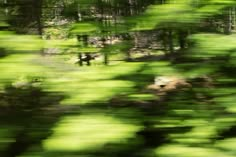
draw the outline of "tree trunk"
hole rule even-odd
[[[32,2],[32,15],[30,15],[34,17],[33,18],[32,20],[36,22],[36,31],[38,35],[42,36],[43,32],[43,28],[41,19],[42,17],[42,10],[43,0],[31,0]]]
[[[108,53],[106,52],[104,52],[104,64],[107,65],[109,64],[109,60]]]
[[[188,34],[184,31],[180,30],[178,33],[178,38],[180,49],[182,49],[186,48],[186,34]]]
[[[231,34],[232,30],[232,13],[231,15],[232,9],[230,8],[229,7],[226,11],[225,16],[225,20],[224,33],[227,34]]]
[[[81,53],[78,53],[79,65],[82,66],[83,66],[83,62],[82,55]]]
[[[170,29],[169,28],[168,35],[168,42],[169,52],[170,54],[174,52],[173,38],[173,31]]]
[[[235,30],[235,16],[236,12],[235,11],[235,7],[233,7],[232,10],[231,14],[232,16],[232,29]]]

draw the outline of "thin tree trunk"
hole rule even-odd
[[[233,9],[229,8],[226,10],[225,17],[225,22],[224,33],[227,34],[231,34],[232,30],[232,13],[231,15],[232,10]]]
[[[78,53],[79,65],[82,66],[83,66],[83,62],[82,55],[81,53]]]
[[[171,55],[174,51],[173,38],[173,31],[170,29],[169,28],[168,35],[168,42],[169,52]]]
[[[232,10],[231,14],[232,12],[231,16],[232,14],[232,29],[235,30],[235,15],[236,11],[235,13],[235,7],[233,7]]]
[[[180,49],[182,49],[186,48],[186,32],[181,30],[179,30],[178,34],[178,38]]]
[[[104,64],[107,65],[109,64],[109,60],[108,53],[106,52],[104,52]]]
[[[43,32],[43,28],[41,19],[42,15],[42,9],[43,1],[41,0],[36,0],[38,1],[33,1],[35,12],[35,18],[37,25],[37,29],[38,35],[42,36]]]

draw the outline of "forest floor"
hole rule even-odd
[[[160,104],[160,95],[151,92],[146,88],[153,83],[156,76],[171,76],[183,78],[188,78],[198,75],[199,71],[189,73],[180,71],[168,61],[160,60],[147,62],[146,58],[132,62],[127,62],[115,61],[109,66],[98,65],[94,66],[85,66],[81,67],[69,63],[63,59],[55,57],[47,57],[29,54],[23,55],[12,55],[1,60],[0,65],[2,68],[0,78],[3,82],[28,79],[29,75],[36,77],[41,77],[43,81],[41,85],[44,91],[52,93],[57,92],[63,93],[65,96],[60,105],[63,107],[55,106],[59,113],[44,112],[21,116],[16,120],[10,123],[5,122],[2,129],[0,129],[0,139],[6,138],[14,140],[13,133],[17,133],[19,141],[12,142],[11,140],[4,142],[14,148],[20,144],[20,148],[24,148],[24,157],[29,157],[34,155],[46,157],[63,156],[98,156],[105,157],[132,156],[136,157],[159,156],[166,156],[187,157],[194,152],[193,157],[212,156],[234,157],[235,151],[233,147],[236,143],[234,138],[220,139],[225,134],[230,134],[234,129],[235,115],[226,113],[219,107],[211,105],[205,101],[206,95],[203,94],[199,95],[200,88],[193,90],[179,90],[172,92]],[[31,144],[23,141],[20,137],[33,140]],[[16,71],[16,68],[19,73],[12,73]],[[3,148],[0,148],[0,153]]]

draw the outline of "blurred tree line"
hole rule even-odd
[[[111,46],[113,40],[118,38],[123,41],[127,41],[134,46],[127,47],[127,59],[131,57],[128,50],[139,46],[150,38],[153,40],[153,36],[158,43],[156,48],[163,49],[167,55],[176,52],[177,49],[184,49],[189,47],[190,43],[188,39],[192,34],[201,33],[207,33],[230,34],[234,31],[235,19],[235,1],[221,1],[213,0],[205,1],[197,0],[187,1],[155,0],[146,1],[140,0],[110,0],[106,1],[100,0],[61,0],[57,1],[49,0],[41,0],[37,1],[31,0],[2,0],[2,17],[8,25],[2,26],[2,30],[9,30],[14,31],[19,34],[31,34],[38,35],[45,39],[66,39],[77,38],[79,48],[76,53],[102,52],[104,55],[104,63],[108,65],[108,54],[107,49],[101,50],[99,48],[108,47],[113,47],[119,49],[120,47],[115,44]],[[63,47],[70,47],[77,44],[69,42]],[[93,47],[98,48],[97,50],[91,48]],[[153,48],[149,43],[149,48]],[[94,38],[93,42],[89,39]],[[142,34],[148,34],[143,37]],[[128,42],[123,43],[127,45]],[[97,41],[95,37],[98,37]]]

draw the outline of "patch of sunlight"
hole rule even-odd
[[[133,87],[135,84],[134,83],[130,81],[116,80],[104,80],[100,81],[88,82],[87,81],[78,85],[78,88],[83,88],[81,89],[88,88],[98,89],[107,88],[122,88]]]
[[[0,82],[8,81],[6,82],[12,81],[19,78],[23,76],[47,76],[47,75],[49,72],[50,71],[46,68],[42,66],[36,65],[31,61],[37,57],[37,54],[13,54],[15,55],[10,55],[0,60],[1,73],[0,78]]]
[[[99,102],[103,102],[109,100],[113,96],[117,94],[124,93],[129,93],[133,91],[135,85],[132,81],[128,81],[119,79],[115,79],[123,76],[127,74],[132,74],[139,70],[145,63],[127,63],[123,62],[119,64],[110,66],[102,66],[98,67],[94,66],[88,67],[85,66],[71,69],[67,69],[67,64],[52,58],[49,59],[43,58],[44,60],[43,65],[39,60],[39,55],[35,54],[13,54],[1,59],[0,64],[2,68],[0,78],[0,82],[9,81],[13,81],[23,76],[42,76],[47,77],[47,81],[43,83],[47,91],[65,92],[63,93],[69,97],[63,100],[62,104],[84,104],[98,101]],[[55,64],[55,67],[50,65]],[[66,70],[59,70],[64,68]]]
[[[190,131],[186,133],[182,134],[170,134],[169,137],[174,141],[182,143],[191,144],[196,143],[194,144],[205,143],[209,143],[212,137],[215,137],[217,133],[217,128],[214,126],[207,125],[203,126],[198,126],[194,128]],[[191,126],[193,125],[188,125]],[[199,122],[201,123],[203,122]],[[203,124],[199,124],[201,125]]]
[[[77,23],[72,25],[71,29],[71,33],[76,34],[76,35],[79,34],[88,34],[99,30],[99,27],[94,23],[79,22]]]
[[[186,126],[207,126],[209,122],[207,120],[201,119],[197,118],[199,119],[189,119],[182,121],[182,124]]]
[[[226,108],[225,110],[229,112],[236,113],[236,108],[235,103],[236,99],[235,94],[229,96],[225,96],[219,97],[214,99],[215,102],[222,106],[226,107]]]
[[[125,139],[130,138],[134,136],[136,131],[140,130],[140,126],[123,122],[118,119],[104,115],[96,115],[92,115],[70,116],[66,117],[59,122],[57,126],[53,130],[54,132],[52,136],[43,142],[43,146],[46,150],[51,151],[78,151],[92,149],[97,148],[101,148],[105,144],[109,142],[125,142]]]
[[[71,46],[77,46],[78,44],[78,43],[77,39],[68,39],[66,40],[45,40],[45,46],[43,47],[48,48],[68,48],[69,46],[73,47]]]
[[[194,65],[190,65],[193,66],[191,69],[192,70],[182,71],[182,74],[186,77],[194,78],[195,77],[206,75],[210,74],[214,71],[216,70],[216,66],[214,65],[206,65],[202,66],[196,65],[198,66]],[[188,66],[187,64],[186,66]]]
[[[232,113],[236,113],[236,108],[235,104],[231,104],[233,105],[229,107],[225,110]]]
[[[165,128],[170,128],[179,127],[186,126],[182,124],[182,122],[183,120],[179,118],[175,117],[170,117],[161,119],[161,118],[162,117],[158,118],[158,123],[153,126],[156,128],[162,128],[160,129]]]
[[[185,115],[192,115],[196,114],[196,111],[188,109],[175,109],[177,110],[172,110],[172,112],[176,113],[174,114]]]
[[[116,94],[129,92],[133,91],[134,83],[130,81],[114,80],[89,80],[71,81],[61,80],[64,82],[54,82],[54,85],[52,86],[53,90],[65,92],[66,94],[70,96],[69,98],[62,101],[62,104],[84,104],[98,101],[101,102],[107,101],[110,98]]]
[[[179,74],[179,72],[172,66],[171,65],[169,62],[161,61],[156,61],[158,62],[153,62],[147,65],[149,66],[146,68],[145,69],[143,72],[145,74],[153,74],[157,76],[160,75],[164,75],[166,76],[171,75],[178,76]]]
[[[216,118],[214,121],[218,127],[223,128],[228,127],[234,124],[235,124],[236,120],[236,118],[233,114],[231,118],[231,116],[222,117],[220,118]]]
[[[65,92],[69,97],[63,100],[61,104],[84,104],[98,101],[99,102],[105,102],[113,96],[117,94],[121,94],[121,93],[125,94],[134,91],[135,83],[131,81],[116,79],[115,78],[126,74],[135,73],[144,63],[123,63],[118,65],[105,67],[84,67],[78,68],[78,71],[77,71],[58,73],[57,78],[54,78],[57,76],[51,77],[48,81],[48,87],[53,91],[58,91]]]
[[[95,93],[91,93],[91,89],[85,89],[76,94],[72,95],[71,99],[64,99],[66,100],[62,101],[62,104],[75,104],[84,105],[88,103],[96,103],[101,102],[103,103],[108,101],[113,96],[117,94],[124,93],[125,93],[125,90],[126,90],[127,93],[131,92],[132,89],[122,89],[120,88],[116,89],[110,88],[109,90],[107,89],[101,89],[99,90]]]
[[[177,125],[180,126],[190,126],[194,127],[192,130],[186,133],[182,134],[176,134],[174,133],[169,135],[170,138],[174,141],[182,143],[191,144],[196,143],[194,144],[205,143],[209,143],[211,138],[216,136],[216,127],[214,126],[210,126],[208,122],[202,119],[197,119],[193,120],[188,120],[182,121]]]
[[[109,79],[111,79],[118,76],[136,72],[143,64],[144,63],[126,63],[122,62],[120,63],[115,65],[105,66],[97,66],[85,67],[87,66],[82,67],[78,67],[78,71],[70,72],[67,73],[68,77],[75,77],[79,80],[81,81],[90,80]]]
[[[39,36],[29,35],[19,35],[15,34],[12,32],[4,31],[0,31],[0,42],[1,40],[0,46],[5,48],[7,50],[26,51],[24,50],[40,50],[43,46],[43,42],[40,38]]]
[[[235,151],[236,145],[236,138],[231,138],[223,140],[217,142],[215,146],[222,149],[232,151],[235,153],[236,153],[236,149]]]
[[[194,128],[189,132],[184,134],[185,137],[189,137],[200,138],[209,138],[213,137],[217,134],[216,129],[216,127],[214,126],[212,126],[208,124],[208,125],[203,126],[199,126]]]
[[[69,73],[68,76],[72,78],[77,78],[78,81],[83,81],[87,80],[87,81],[91,80],[95,80],[110,79],[114,77],[114,76],[118,74],[116,73],[108,72],[104,70],[105,71],[101,71],[101,69],[96,69],[90,68],[92,69],[88,69],[85,71],[81,71],[77,72],[79,71]]]
[[[157,155],[160,157],[214,157],[212,156],[219,157],[234,157],[234,155],[228,154],[226,152],[220,151],[216,149],[209,148],[195,147],[190,147],[183,145],[171,144],[173,145],[167,145],[157,148],[155,152],[156,152],[156,156]]]
[[[107,67],[106,71],[107,70],[113,72],[115,72],[121,75],[122,74],[127,74],[135,72],[141,68],[145,63],[141,62],[134,62],[130,63],[126,62],[122,62],[119,64]]]

